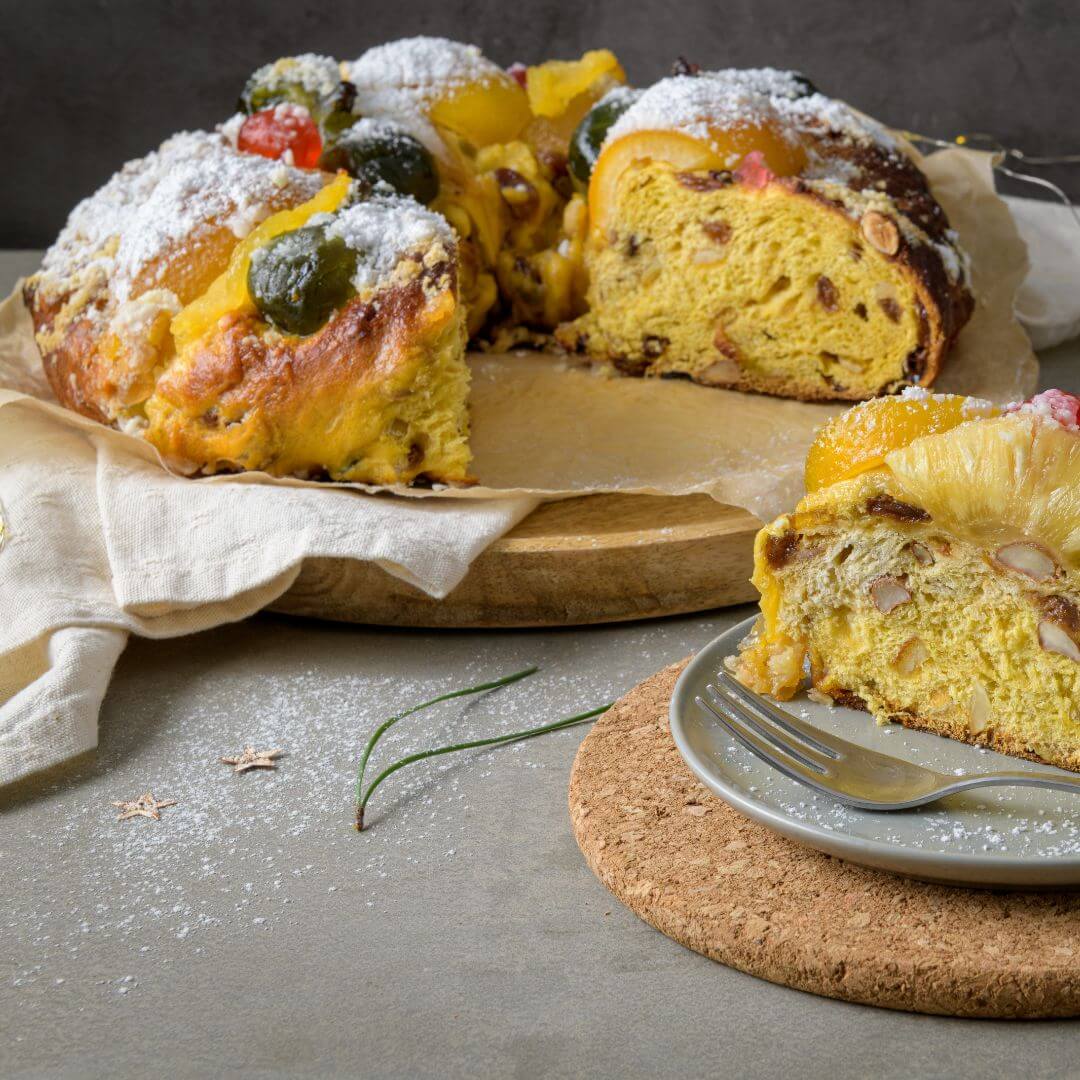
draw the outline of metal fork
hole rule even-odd
[[[949,775],[868,749],[813,727],[745,687],[725,671],[717,672],[719,685],[706,684],[707,700],[697,695],[695,702],[714,717],[738,742],[782,773],[845,804],[861,808],[886,811],[914,808],[971,788],[995,785],[1018,785],[1069,790],[1080,793],[1080,776],[1020,771],[1002,771],[955,776]]]

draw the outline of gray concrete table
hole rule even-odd
[[[708,615],[575,630],[500,633],[391,631],[266,617],[165,643],[132,640],[120,663],[102,712],[100,750],[68,768],[6,790],[0,850],[0,1032],[0,1075],[54,1077],[323,1076],[757,1076],[900,1077],[1076,1076],[1076,1025],[996,1023],[919,1017],[834,1002],[769,984],[710,962],[661,936],[621,907],[588,871],[571,836],[566,807],[567,774],[583,728],[485,753],[453,756],[400,772],[374,797],[365,834],[351,830],[352,776],[361,741],[379,720],[436,692],[540,663],[537,677],[468,705],[452,703],[404,722],[377,760],[441,741],[538,723],[602,703],[691,652],[750,611],[742,608]],[[287,749],[277,772],[235,774],[217,759],[250,743]],[[159,820],[116,821],[112,803],[147,791],[178,803]],[[1045,358],[1043,384],[1078,389],[1077,349],[1064,348]],[[0,287],[35,261],[22,252],[0,262]]]

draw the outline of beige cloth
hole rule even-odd
[[[332,556],[369,560],[438,598],[453,590],[479,552],[532,510],[541,498],[602,490],[677,492],[703,491],[769,518],[799,496],[802,457],[817,425],[838,409],[710,390],[679,383],[615,379],[564,369],[545,358],[477,359],[472,400],[477,467],[485,488],[420,499],[250,475],[193,482],[167,473],[148,444],[82,419],[50,402],[21,303],[0,305],[0,455],[0,784],[61,761],[95,746],[99,705],[129,632],[158,638],[184,634],[246,617],[287,591],[305,557]],[[950,150],[929,160],[928,172],[974,258],[980,305],[946,371],[947,388],[1002,399],[1029,393],[1037,370],[1029,345],[1012,316],[1012,298],[1025,270],[1023,245],[992,185],[985,156]]]
[[[1030,271],[1017,296],[1016,311],[1036,350],[1048,348],[1080,336],[1080,210],[1074,212],[1058,202],[1008,197],[1007,202],[1032,255]]]
[[[92,748],[97,743],[97,715],[111,672],[130,632],[158,638],[190,633],[247,617],[280,596],[295,579],[305,557],[338,556],[372,561],[434,596],[446,596],[485,547],[533,509],[537,500],[525,497],[469,502],[403,499],[347,491],[255,485],[199,485],[167,474],[155,462],[122,453],[103,433],[66,424],[36,404],[0,396],[0,515],[4,520],[0,564],[0,781],[8,782]]]

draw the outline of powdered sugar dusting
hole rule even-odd
[[[152,264],[197,248],[206,235],[224,225],[241,237],[284,202],[287,191],[293,203],[313,196],[324,183],[320,173],[295,169],[259,156],[236,152],[222,133],[183,132],[167,140],[158,151],[128,163],[97,192],[76,206],[55,244],[47,252],[43,262],[44,283],[57,289],[70,288],[74,278],[90,273],[110,282],[113,296],[119,304],[131,298],[136,280],[144,290],[161,284],[163,262],[151,273]]]
[[[378,196],[354,205],[331,217],[311,219],[313,224],[327,222],[327,236],[341,239],[361,255],[353,282],[359,292],[370,288],[391,273],[404,253],[425,249],[437,240],[449,251],[455,244],[454,233],[444,217],[424,208],[410,198]]]
[[[252,81],[271,91],[280,90],[291,84],[296,84],[312,95],[321,98],[330,98],[337,89],[341,78],[339,61],[327,56],[307,53],[291,57],[281,58],[258,69],[252,77]]]
[[[857,139],[880,139],[884,133],[864,121],[845,104],[815,92],[807,94],[805,84],[792,72],[763,68],[759,69],[730,69],[662,79],[644,92],[609,130],[605,145],[632,132],[644,130],[676,130],[706,142],[711,140],[713,130],[767,125],[793,140],[800,131],[825,129]]]
[[[410,634],[388,641],[385,631],[266,619],[160,645],[134,641],[106,700],[99,753],[46,786],[0,839],[0,866],[9,870],[1,925],[12,943],[8,980],[25,1008],[43,1010],[42,994],[139,995],[154,990],[167,996],[174,966],[217,955],[224,940],[281,943],[313,916],[374,935],[433,889],[468,896],[480,852],[500,849],[509,823],[523,866],[543,866],[552,837],[565,837],[566,783],[574,752],[587,726],[504,747],[449,755],[404,768],[381,787],[367,808],[368,830],[358,835],[351,826],[354,773],[363,742],[379,722],[408,705],[538,663],[543,668],[535,677],[488,695],[446,703],[409,718],[389,731],[370,762],[368,780],[392,761],[423,748],[515,731],[602,704],[716,634],[716,618],[586,629],[577,634],[572,660],[558,634],[490,635],[481,649],[473,635]],[[286,748],[276,770],[237,775],[216,759],[240,750],[244,742]],[[160,799],[177,799],[159,820],[118,821],[110,800],[136,798],[149,785]],[[43,855],[16,872],[11,836],[28,834]],[[254,649],[273,660],[256,675],[250,664]]]
[[[442,139],[428,116],[428,99],[422,90],[409,87],[369,87],[357,89],[354,107],[356,114],[366,118],[376,118],[388,124],[393,124],[417,140],[430,152],[438,157],[446,159],[448,151]]]
[[[369,49],[357,59],[345,65],[349,79],[359,91],[412,87],[434,92],[452,85],[460,85],[502,75],[502,69],[486,58],[477,46],[431,36],[418,36],[397,40]]]
[[[357,120],[337,138],[336,145],[346,145],[358,143],[374,138],[385,140],[399,139],[409,134],[402,125],[389,118],[384,117],[366,116]]]
[[[932,402],[943,403],[954,399],[955,395],[944,393],[935,393],[921,386],[910,385],[904,387],[896,398],[906,402],[927,405]],[[995,413],[997,407],[988,400],[970,396],[964,398],[961,407],[961,413],[970,418],[977,418],[983,416],[989,416]]]
[[[356,87],[354,110],[359,116],[380,118],[395,123],[437,156],[445,158],[448,154],[445,145],[428,117],[428,110],[434,98],[452,88],[503,76],[503,70],[486,58],[477,47],[437,37],[419,36],[387,43],[370,49],[355,61],[344,64],[346,76]]]

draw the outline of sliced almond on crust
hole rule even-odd
[[[1058,573],[1059,567],[1053,558],[1039,545],[1031,541],[1020,541],[1004,545],[996,551],[994,558],[999,565],[1022,574],[1036,581],[1043,582],[1051,579]]]
[[[900,235],[896,224],[889,218],[878,211],[870,210],[863,215],[860,221],[860,228],[863,236],[874,248],[883,254],[890,256],[894,255],[898,252],[900,245]]]
[[[1040,645],[1045,651],[1063,656],[1075,662],[1080,664],[1080,646],[1066,630],[1058,624],[1048,620],[1043,620],[1038,625],[1038,636]]]
[[[876,579],[869,584],[869,592],[876,608],[883,614],[888,614],[896,608],[911,601],[912,596],[903,579],[896,577],[884,576]]]

